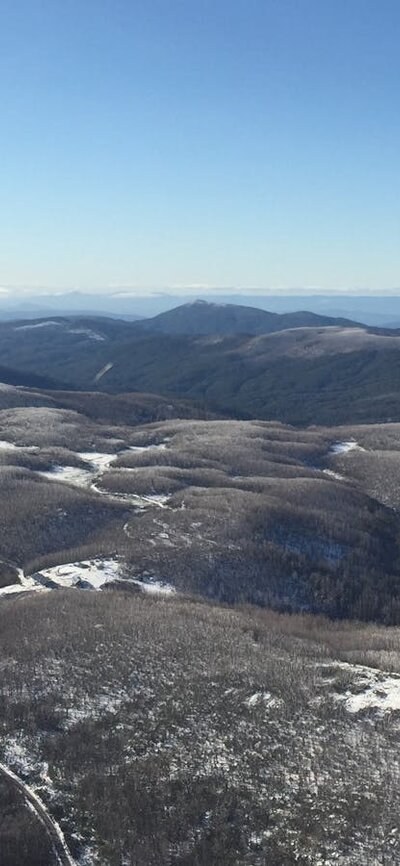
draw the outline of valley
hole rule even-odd
[[[400,866],[400,201],[398,91],[400,76],[400,2],[306,0],[103,2],[8,0],[0,5],[1,178],[0,285],[0,866]]]
[[[51,569],[66,566],[76,570],[76,586],[102,585],[98,575],[86,580],[79,571],[88,563],[104,559],[115,564],[111,570],[114,582],[169,587],[226,603],[250,602],[282,609],[397,622],[400,567],[397,549],[400,526],[395,478],[400,456],[400,425],[296,429],[274,422],[176,418],[137,425],[118,424],[92,419],[81,411],[59,408],[63,395],[58,393],[56,409],[46,392],[39,407],[40,393],[10,387],[1,397],[14,407],[0,409],[0,475],[5,496],[0,514],[2,531],[3,595],[60,584],[60,574],[55,581]],[[26,401],[23,407],[15,406],[19,395]]]
[[[106,2],[0,1],[1,182],[0,237],[0,866],[400,866],[400,199],[398,93],[400,74],[400,2],[303,0]]]
[[[400,421],[400,336],[398,330],[371,328],[349,320],[303,313],[280,315],[238,306],[201,303],[184,305],[152,319],[136,322],[96,317],[68,317],[29,322],[0,322],[0,363],[7,366],[7,383],[29,385],[29,376],[36,376],[38,386],[52,390],[98,391],[122,396],[129,391],[155,393],[174,403],[188,401],[200,413],[205,410],[224,417],[280,421],[298,426]]]
[[[56,866],[57,862],[86,866],[313,866],[397,864],[400,858],[398,727],[400,700],[400,421],[359,423],[357,396],[347,423],[291,424],[282,416],[245,418],[215,401],[181,394],[141,392],[109,393],[68,381],[67,390],[53,365],[57,388],[6,382],[0,389],[0,696],[0,796],[6,805],[0,823],[0,849],[5,866]],[[352,359],[360,339],[379,355],[380,340],[391,340],[389,352],[396,353],[398,336],[361,332],[351,324],[313,329],[312,345],[304,346],[304,328],[248,337],[228,335],[222,339],[246,345],[249,359],[272,354],[284,373],[289,358],[303,370],[305,348],[315,372],[328,356]],[[67,324],[81,365],[83,344],[94,370],[105,367],[99,352],[120,324]],[[64,325],[17,325],[28,335],[63,329]],[[202,335],[203,342],[211,370],[219,340]],[[304,404],[304,394],[291,379],[290,400]],[[48,339],[41,336],[42,357],[48,358]],[[185,375],[185,354],[181,355],[179,375]],[[338,398],[343,399],[340,380],[334,381]],[[113,365],[97,383],[113,375]],[[61,340],[58,351],[71,356]]]

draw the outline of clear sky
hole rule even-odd
[[[0,286],[97,289],[111,287],[158,287],[195,286],[362,288],[392,289],[400,284],[400,0],[0,0]]]

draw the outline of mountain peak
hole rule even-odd
[[[200,335],[233,335],[237,334],[258,335],[299,327],[322,327],[332,325],[347,327],[358,324],[345,319],[337,319],[312,313],[305,311],[281,314],[274,313],[256,308],[230,303],[222,303],[212,302],[202,299],[196,299],[140,323],[140,327],[145,330],[173,335],[187,335],[191,336]]]

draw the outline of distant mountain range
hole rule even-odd
[[[398,327],[400,323],[400,288],[392,293],[360,294],[341,292],[333,293],[312,293],[299,289],[286,293],[275,294],[245,289],[240,292],[228,289],[221,291],[209,289],[205,292],[198,290],[196,296],[191,288],[177,293],[170,289],[143,293],[126,290],[99,292],[68,291],[64,292],[36,294],[18,294],[0,295],[0,320],[43,317],[58,315],[62,316],[81,315],[87,316],[100,315],[131,320],[153,317],[185,303],[194,302],[198,298],[221,304],[232,304],[256,308],[275,313],[292,313],[297,310],[306,310],[322,316],[355,320],[371,326],[388,327]]]
[[[39,376],[52,388],[95,390],[115,393],[144,392],[192,401],[200,408],[232,417],[274,419],[293,424],[325,424],[400,420],[400,335],[396,331],[367,328],[351,321],[319,317],[306,312],[278,315],[238,306],[193,303],[141,323],[102,317],[57,317],[0,324],[0,363],[25,377],[23,384],[36,384],[28,377]]]
[[[357,324],[346,319],[323,316],[304,311],[280,314],[235,304],[225,304],[196,300],[138,323],[137,328],[143,331],[156,332],[173,335],[227,335],[240,334],[259,335],[293,328],[304,327],[339,326],[348,327]]]

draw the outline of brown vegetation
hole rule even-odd
[[[89,839],[107,866],[124,862],[134,866],[232,866],[332,862],[370,866],[380,862],[395,866],[399,859],[399,791],[396,714],[356,714],[346,711],[346,699],[357,687],[357,669],[342,669],[342,659],[391,645],[398,658],[400,640],[393,630],[333,623],[320,619],[247,609],[233,610],[187,600],[153,600],[143,596],[66,592],[8,602],[0,607],[0,646],[3,662],[0,672],[0,711],[5,753],[12,756],[15,742],[30,762],[29,781],[47,798],[50,810],[61,822],[77,857]],[[44,761],[54,789],[47,788],[41,774]]]
[[[28,809],[22,795],[18,794],[6,780],[0,777],[0,844],[1,866],[56,866],[55,858],[49,841],[40,822]]]

